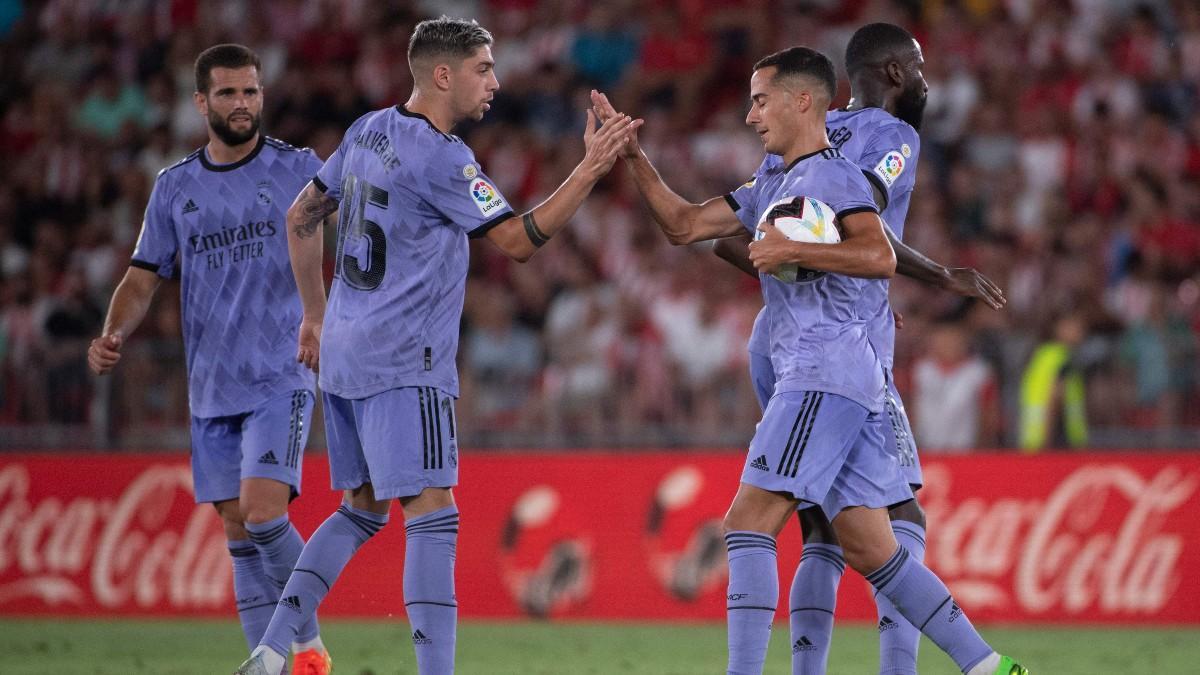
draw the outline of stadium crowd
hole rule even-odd
[[[0,144],[7,179],[0,181],[0,430],[102,427],[98,442],[125,445],[147,430],[186,429],[187,409],[177,291],[165,289],[111,381],[87,375],[86,342],[99,333],[107,300],[126,267],[156,173],[205,142],[204,122],[193,106],[193,60],[208,45],[231,41],[247,44],[263,58],[265,133],[329,156],[349,123],[368,110],[402,102],[412,87],[403,46],[417,20],[442,13],[476,18],[494,33],[500,90],[485,120],[459,131],[518,210],[534,205],[561,181],[582,154],[581,132],[590,88],[607,91],[621,109],[646,119],[640,141],[668,182],[694,200],[728,192],[751,176],[762,157],[761,143],[744,126],[747,75],[758,56],[800,42],[840,59],[850,32],[867,20],[907,25],[923,44],[930,88],[918,180],[905,240],[945,265],[977,267],[1007,291],[1008,306],[1000,312],[900,278],[892,286],[893,307],[902,317],[895,369],[923,450],[1016,446],[1023,440],[1022,408],[1085,406],[1086,429],[1037,443],[1141,446],[1194,445],[1200,426],[1200,4],[1186,0],[1012,0],[880,1],[626,0],[615,2],[517,0],[392,3],[312,0],[212,1],[0,0]],[[746,370],[746,342],[761,301],[757,282],[714,256],[708,245],[674,248],[659,234],[620,164],[584,205],[569,229],[527,266],[515,265],[485,242],[474,242],[462,338],[460,419],[466,445],[742,445],[759,417]],[[1037,355],[1056,341],[1067,356],[1046,371]]]

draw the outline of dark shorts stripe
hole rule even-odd
[[[824,396],[824,392],[818,392],[815,396],[806,420],[804,433],[802,437],[799,441],[797,450],[794,454],[792,463],[787,472],[788,476],[794,478],[796,474],[808,441],[813,429],[819,408]]]
[[[430,442],[428,430],[428,421],[426,407],[426,399],[423,387],[417,390],[419,401],[422,432],[423,454],[423,468],[426,470],[430,469]]]
[[[442,469],[444,464],[444,457],[441,422],[441,407],[439,398],[436,390],[430,388],[430,394],[433,401],[434,418],[436,430],[435,437],[437,446],[436,469]]]
[[[792,447],[797,436],[797,432],[800,428],[811,398],[811,392],[806,392],[803,398],[787,442],[784,453],[782,453],[776,472],[777,474],[782,475],[785,467],[789,461],[789,455]]]

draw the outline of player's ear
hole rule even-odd
[[[452,76],[452,68],[447,64],[442,63],[434,67],[432,74],[432,82],[437,89],[445,91],[449,89]]]
[[[904,73],[900,63],[894,60],[888,62],[885,67],[886,74],[891,85],[897,87],[903,87],[904,83]]]
[[[193,93],[193,101],[197,111],[202,115],[207,116],[208,110],[208,103],[206,95],[205,95],[197,91]]]

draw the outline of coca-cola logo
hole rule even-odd
[[[144,470],[114,498],[78,496],[66,500],[52,496],[35,501],[30,499],[31,479],[27,466],[15,464],[0,468],[0,608],[36,599],[51,607],[96,604],[103,608],[155,608],[206,609],[227,606],[231,590],[231,569],[219,520],[210,506],[194,504],[191,479],[186,465],[155,465]]]
[[[1073,615],[1096,613],[1103,615],[1153,615],[1167,604],[1181,579],[1179,561],[1185,545],[1184,535],[1164,529],[1165,519],[1187,502],[1197,489],[1197,476],[1169,465],[1148,478],[1126,466],[1114,463],[1085,465],[1064,478],[1046,498],[956,498],[953,473],[934,463],[925,467],[926,486],[920,494],[931,529],[927,561],[944,579],[961,602],[971,609],[1018,607],[1023,613],[1036,614],[1058,611]]]

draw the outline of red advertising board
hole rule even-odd
[[[724,614],[725,556],[719,521],[736,487],[742,457],[727,452],[563,453],[479,454],[465,458],[457,497],[463,518],[457,558],[457,592],[462,617],[552,617],[720,620]],[[1080,454],[1034,457],[995,455],[927,459],[922,499],[929,521],[927,562],[942,576],[974,620],[1100,623],[1200,624],[1200,453],[1155,454]],[[0,614],[232,616],[231,571],[219,522],[211,506],[194,504],[185,455],[0,455]],[[402,616],[403,527],[386,527],[353,560],[322,607],[323,616]],[[310,455],[305,462],[304,495],[292,506],[293,521],[308,535],[336,505],[323,455]],[[867,620],[875,615],[864,580],[850,571],[839,596],[838,617]],[[799,529],[790,525],[780,537],[781,586],[786,589],[800,552]]]

